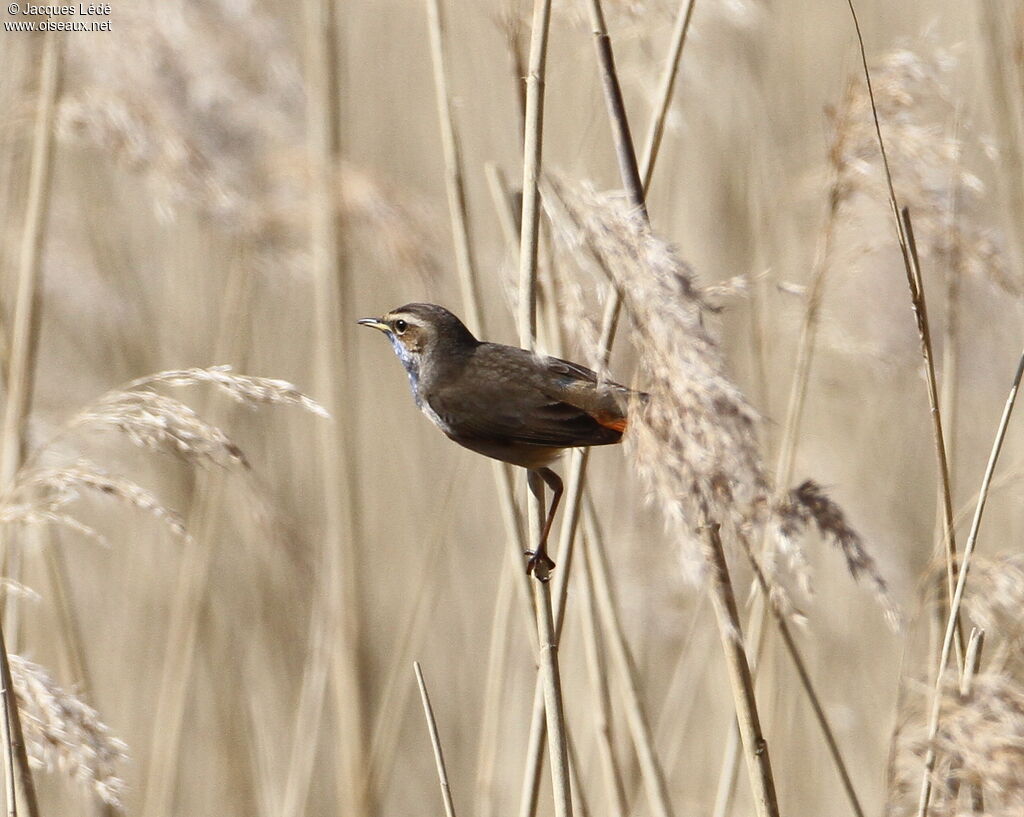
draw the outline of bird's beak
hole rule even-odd
[[[390,327],[385,323],[375,318],[364,318],[357,321],[358,324],[364,326],[368,326],[384,332],[390,331]]]

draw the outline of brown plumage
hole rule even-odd
[[[529,562],[528,570],[554,565],[546,555],[546,542],[562,490],[561,479],[547,466],[566,448],[619,443],[628,422],[626,414],[632,391],[616,383],[600,380],[594,371],[566,360],[536,354],[514,347],[478,341],[453,313],[437,305],[412,302],[377,319],[363,318],[359,323],[384,331],[406,369],[416,404],[450,439],[478,453],[528,469],[530,489],[540,495],[542,478],[555,492],[540,541]]]

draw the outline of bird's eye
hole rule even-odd
[[[406,331],[408,327],[408,323],[401,319],[395,321],[394,326],[395,332],[400,335]]]

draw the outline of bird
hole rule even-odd
[[[384,332],[406,372],[416,405],[451,440],[475,452],[526,469],[529,488],[543,505],[543,482],[552,490],[552,498],[536,549],[527,551],[526,572],[545,582],[555,565],[547,553],[547,541],[563,490],[562,479],[548,466],[566,449],[619,443],[627,427],[630,401],[635,398],[645,400],[647,395],[598,376],[593,370],[575,363],[510,346],[478,340],[457,316],[444,307],[428,303],[408,303],[377,318],[361,318],[356,323]]]

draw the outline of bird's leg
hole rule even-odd
[[[543,486],[541,480],[552,489],[552,498],[542,530],[537,549],[526,554],[530,557],[527,563],[527,574],[533,573],[540,581],[547,581],[550,570],[554,568],[555,564],[547,554],[547,541],[563,491],[563,483],[559,476],[548,467],[528,470],[528,484],[532,493],[539,500],[542,510],[545,506]]]

